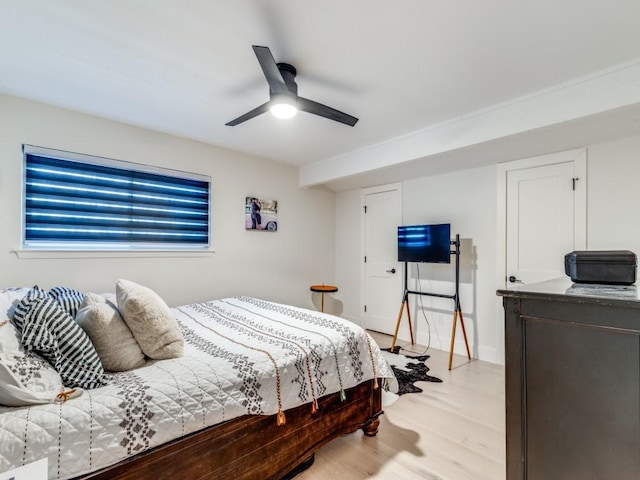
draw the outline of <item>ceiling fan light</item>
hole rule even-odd
[[[271,102],[270,111],[275,117],[282,119],[287,119],[291,118],[296,115],[298,110],[295,105],[295,102],[291,99],[283,96],[274,100]]]

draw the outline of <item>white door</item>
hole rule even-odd
[[[364,326],[368,329],[393,335],[398,311],[402,300],[402,266],[397,260],[397,228],[402,222],[402,197],[400,184],[386,186],[363,190],[364,240]]]
[[[576,249],[584,249],[586,232],[584,228],[586,212],[585,202],[586,180],[583,170],[584,151],[580,151],[577,158],[574,151],[563,158],[568,160],[556,163],[536,165],[507,171],[506,186],[506,285],[533,283],[565,276],[564,267],[564,255]],[[561,161],[563,157],[552,157]]]

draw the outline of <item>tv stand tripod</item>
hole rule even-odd
[[[448,368],[451,371],[458,316],[463,335],[468,359],[471,360],[471,356],[468,343],[462,310],[460,305],[459,284],[459,271],[460,239],[457,233],[454,241],[450,241],[450,245],[454,246],[454,249],[450,251],[450,255],[455,255],[455,293],[452,295],[415,291],[408,290],[408,267],[407,262],[404,262],[404,291],[401,305],[397,320],[395,331],[390,351],[394,350],[403,313],[406,306],[411,343],[413,345],[415,344],[409,305],[409,294],[427,296],[453,299],[454,303],[453,321]]]

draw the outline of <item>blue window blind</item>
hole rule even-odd
[[[28,248],[97,249],[147,248],[152,249],[201,249],[209,247],[210,217],[210,182],[207,177],[122,162],[34,147],[24,145],[25,173],[24,246]]]

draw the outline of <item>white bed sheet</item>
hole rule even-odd
[[[349,321],[323,313],[246,297],[234,297],[204,303],[181,306],[173,309],[185,340],[185,356],[176,359],[147,362],[146,366],[132,371],[109,375],[109,384],[61,404],[51,404],[20,408],[0,407],[0,471],[6,471],[48,456],[50,479],[68,479],[108,466],[173,439],[246,414],[270,415],[307,403],[312,407],[315,400],[325,395],[347,389],[376,376],[384,388],[394,391],[398,388],[392,370],[375,343],[364,330]]]

